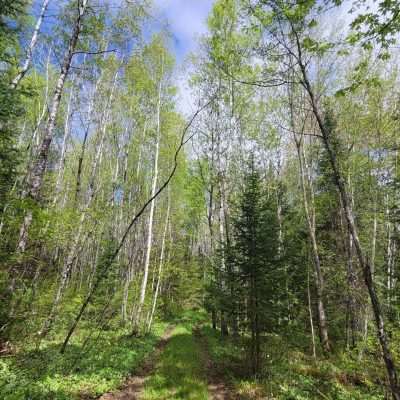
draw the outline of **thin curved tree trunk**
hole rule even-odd
[[[48,334],[56,317],[58,306],[61,300],[74,264],[78,256],[79,251],[82,245],[83,228],[91,205],[95,197],[96,193],[94,186],[100,157],[103,151],[103,145],[107,128],[109,105],[112,101],[114,89],[118,73],[118,71],[114,77],[112,89],[104,111],[107,114],[101,119],[102,123],[101,126],[102,128],[100,140],[92,168],[90,181],[88,191],[88,198],[81,214],[77,232],[74,236],[71,248],[70,247],[66,261],[63,266],[59,285],[56,293],[53,302],[50,312],[44,323],[40,332],[40,336],[43,338]]]
[[[117,246],[115,250],[109,259],[102,273],[97,276],[89,293],[82,303],[78,312],[65,338],[59,353],[63,354],[83,315],[87,307],[90,303],[99,286],[108,274],[108,269],[116,259],[119,253],[123,247],[133,227],[151,204],[168,186],[175,175],[178,167],[178,163],[179,155],[185,145],[192,136],[187,139],[186,135],[193,123],[201,112],[210,106],[215,97],[212,97],[209,101],[200,107],[192,116],[183,128],[179,144],[176,149],[173,158],[173,166],[167,177],[154,193],[154,195],[149,198],[135,214],[132,218]]]

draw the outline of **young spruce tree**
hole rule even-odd
[[[278,225],[275,196],[263,190],[264,183],[252,160],[249,164],[248,171],[244,177],[244,187],[233,216],[232,231],[233,242],[230,247],[230,255],[228,259],[231,264],[229,270],[235,275],[238,291],[242,297],[241,318],[242,324],[250,334],[249,349],[249,355],[252,373],[256,374],[260,372],[262,355],[261,348],[263,333],[274,331],[278,315],[279,299],[275,296],[280,290],[276,290],[279,285],[279,278],[278,241]]]

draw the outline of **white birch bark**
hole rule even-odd
[[[72,60],[82,27],[82,20],[87,8],[88,0],[78,1],[78,14],[76,18],[71,36],[59,76],[54,93],[48,120],[46,125],[45,132],[41,145],[40,145],[37,158],[32,167],[32,171],[28,183],[27,195],[36,201],[39,197],[43,182],[44,175],[51,143],[53,139],[53,135],[64,86],[67,77],[71,66]],[[17,253],[23,253],[26,248],[28,237],[28,231],[33,219],[32,210],[28,210],[21,226],[19,238],[17,246]]]
[[[133,279],[134,275],[134,268],[132,262],[134,255],[133,253],[129,258],[127,277],[125,279],[124,287],[123,291],[122,308],[122,317],[123,321],[127,321],[127,313],[129,294],[129,287]],[[140,174],[142,167],[142,156],[141,158],[142,150],[142,146],[139,146],[138,152],[138,157],[136,167],[136,182],[138,182]],[[145,143],[144,142],[146,135],[147,126],[147,122],[145,119],[143,126],[142,138],[141,143]],[[138,235],[138,230],[136,229],[134,233],[133,243],[137,243]],[[130,192],[128,198],[128,208],[131,208],[132,192]],[[134,311],[131,317],[134,321]],[[129,247],[134,249],[134,244]],[[137,191],[136,195],[140,194]],[[125,161],[127,162],[127,157]],[[126,167],[127,169],[127,163]]]
[[[61,185],[64,173],[66,154],[67,147],[70,134],[70,127],[71,107],[74,90],[73,86],[75,81],[75,74],[73,78],[70,94],[68,101],[64,124],[64,132],[62,145],[60,157],[60,160],[58,164],[58,171],[55,188],[55,195],[53,200],[53,204],[56,204],[58,196],[61,191]]]
[[[84,232],[83,228],[88,214],[88,212],[96,193],[94,189],[94,184],[97,172],[99,160],[100,159],[103,148],[104,139],[108,124],[107,123],[109,115],[109,106],[112,100],[116,79],[118,72],[114,76],[113,86],[108,100],[105,106],[105,111],[106,115],[102,124],[102,129],[100,141],[92,168],[91,173],[91,177],[88,190],[88,198],[81,214],[77,232],[74,236],[73,242],[68,254],[66,261],[63,266],[59,285],[56,293],[53,302],[49,315],[45,321],[39,334],[42,338],[46,336],[50,329],[55,319],[58,306],[61,300],[68,281],[73,266],[82,245],[82,236]]]
[[[155,198],[151,202],[150,207],[148,225],[148,230],[146,248],[146,252],[143,277],[140,292],[138,307],[136,313],[134,325],[134,331],[138,331],[140,325],[142,312],[145,300],[148,278],[153,236],[153,223],[155,204]],[[161,136],[161,105],[162,85],[163,65],[159,84],[157,108],[157,128],[156,145],[154,161],[153,178],[151,192],[151,197],[154,197],[157,190],[159,153]]]
[[[158,273],[156,286],[153,301],[151,310],[147,326],[147,332],[150,332],[153,320],[157,302],[160,287],[162,276],[164,260],[165,247],[166,237],[168,229],[170,210],[170,197],[168,192],[168,202],[166,214],[165,225],[163,234],[162,238],[160,255]]]
[[[327,326],[325,308],[323,300],[324,281],[322,273],[315,227],[316,226],[312,183],[311,180],[310,174],[305,172],[308,170],[304,151],[303,140],[304,137],[297,138],[295,132],[293,135],[297,151],[299,167],[299,174],[302,193],[304,210],[312,249],[314,267],[314,271],[317,299],[317,303],[319,330],[321,343],[324,351],[329,352],[331,351]],[[292,128],[294,128],[293,114],[292,116]],[[307,192],[308,187],[310,194],[310,201]]]
[[[27,72],[30,66],[32,60],[33,52],[37,42],[40,30],[44,17],[44,15],[48,7],[50,0],[43,0],[43,1],[39,16],[36,23],[31,40],[26,53],[26,57],[24,62],[21,68],[18,73],[13,80],[11,84],[11,88],[14,89],[16,88]]]

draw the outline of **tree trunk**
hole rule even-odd
[[[324,283],[321,266],[315,228],[315,212],[313,203],[310,206],[306,186],[306,182],[312,192],[310,177],[305,174],[305,160],[303,142],[303,137],[297,139],[294,133],[294,138],[298,156],[300,180],[303,197],[303,204],[305,212],[313,257],[314,271],[317,300],[317,310],[319,331],[319,335],[322,347],[325,352],[329,353],[331,349],[328,332],[324,302],[323,299]]]
[[[217,317],[215,309],[212,309],[211,311],[212,327],[215,331],[217,328]]]
[[[100,143],[97,147],[96,153],[90,176],[90,180],[88,190],[88,197],[81,214],[78,226],[78,230],[73,239],[66,261],[63,265],[60,281],[50,312],[44,323],[40,332],[40,337],[43,338],[47,335],[51,328],[56,316],[58,306],[61,300],[74,264],[78,256],[78,254],[83,242],[86,242],[82,238],[84,225],[91,205],[95,197],[96,192],[94,189],[95,181],[100,157],[103,150],[103,145],[107,127],[109,107],[113,97],[113,92],[118,73],[116,73],[114,77],[112,89],[108,100],[106,103],[102,118]],[[88,128],[85,133],[84,144],[86,141]],[[86,146],[83,144],[82,149]],[[83,161],[83,157],[79,159]]]
[[[54,206],[57,202],[59,193],[61,192],[61,186],[64,172],[67,147],[71,129],[70,125],[71,111],[71,106],[74,89],[73,88],[75,78],[73,78],[68,102],[67,107],[64,125],[64,132],[62,145],[60,157],[60,160],[58,164],[58,171],[55,188],[55,193],[53,201]]]
[[[313,358],[316,359],[316,352],[315,337],[314,328],[313,317],[311,299],[310,286],[309,273],[309,269],[307,269],[307,292],[308,308],[310,325],[312,344],[312,348]]]
[[[16,88],[27,72],[30,66],[33,54],[34,47],[35,47],[37,42],[41,25],[50,0],[43,0],[41,10],[34,29],[31,41],[26,52],[26,58],[22,67],[11,83],[11,88],[14,89]]]
[[[68,253],[66,261],[63,265],[62,271],[59,284],[48,316],[45,320],[39,333],[41,339],[45,338],[49,332],[55,319],[58,307],[63,295],[65,289],[74,263],[78,254],[79,247],[81,244],[81,237],[83,230],[84,222],[87,214],[86,210],[81,215],[79,223],[78,231],[74,237],[73,243]]]
[[[151,311],[149,319],[147,328],[147,332],[150,332],[153,319],[156,307],[159,290],[162,277],[162,275],[164,260],[165,244],[169,221],[170,207],[170,197],[168,192],[168,202],[165,222],[165,226],[162,238],[160,256],[159,263],[158,274],[155,292]]]
[[[43,140],[39,150],[38,158],[33,166],[33,168],[29,184],[28,193],[29,196],[36,200],[39,196],[43,181],[44,174],[47,163],[47,159],[56,123],[56,119],[58,112],[63,91],[64,85],[70,69],[75,49],[78,41],[82,26],[82,19],[86,11],[88,0],[82,0],[82,2],[79,6],[79,9],[77,17],[75,21],[73,31],[69,43],[67,51],[65,55],[60,75],[58,79],[53,97],[52,105],[47,123]]]
[[[302,84],[306,91],[309,97],[311,107],[321,133],[323,142],[328,155],[333,174],[335,184],[339,192],[345,217],[352,236],[356,252],[363,274],[368,291],[374,315],[378,338],[380,343],[392,394],[395,400],[400,400],[400,389],[398,385],[397,373],[392,354],[390,350],[388,337],[386,331],[381,306],[372,277],[371,265],[363,249],[358,235],[358,231],[354,220],[354,216],[344,180],[341,174],[336,156],[331,140],[331,134],[330,127],[320,114],[314,92],[308,77],[306,67],[303,61],[302,54],[301,44],[296,32],[292,32],[296,34],[296,41],[298,53],[298,60],[302,78]]]
[[[36,121],[35,128],[32,133],[30,140],[26,148],[27,152],[29,149],[29,162],[32,158],[36,152],[40,142],[39,139],[39,129],[42,122],[48,110],[49,85],[49,81],[50,77],[49,78],[50,71],[51,53],[52,51],[50,47],[48,53],[46,65],[46,83],[43,104],[39,116]],[[24,179],[27,180],[29,175],[27,173]],[[28,164],[27,170],[30,171],[30,165]]]
[[[386,210],[385,214],[386,218],[386,232],[387,236],[386,255],[386,297],[387,305],[389,309],[389,315],[391,310],[392,297],[393,283],[393,275],[394,259],[393,244],[394,244],[392,235],[393,231],[393,227],[392,225],[389,207],[389,198],[386,194]]]
[[[54,93],[51,107],[42,142],[39,148],[37,158],[33,165],[27,185],[27,196],[31,198],[35,201],[39,199],[51,143],[53,139],[53,135],[64,86],[67,77],[71,66],[72,60],[82,27],[82,20],[87,8],[88,0],[78,0],[78,12],[68,46]],[[28,238],[28,231],[32,221],[32,211],[28,210],[21,227],[19,240],[17,246],[17,253],[21,253],[25,251]]]
[[[348,231],[347,258],[347,268],[348,294],[348,328],[347,343],[349,347],[354,348],[356,344],[357,328],[357,319],[356,317],[357,311],[355,295],[356,291],[356,284],[357,278],[354,270],[353,261],[353,240],[351,235]]]
[[[144,305],[146,292],[152,247],[153,229],[153,221],[155,205],[155,199],[153,199],[150,205],[146,251],[144,269],[144,273],[142,281],[138,306],[135,317],[133,329],[133,334],[138,334],[140,327],[142,310]],[[159,155],[161,136],[161,106],[162,84],[162,73],[161,75],[159,85],[157,109],[157,131],[155,155],[154,159],[153,178],[151,192],[151,197],[154,197],[156,192],[158,177],[158,169]]]

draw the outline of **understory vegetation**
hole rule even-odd
[[[154,365],[139,390],[141,399],[204,399],[225,396],[246,399],[400,400],[399,366],[400,362],[400,134],[400,82],[399,61],[400,1],[383,0],[207,0],[210,8],[195,49],[183,60],[183,46],[157,0],[0,0],[0,398],[8,400],[39,399],[93,399],[117,390],[153,356]],[[188,8],[205,3],[184,1]]]
[[[263,339],[262,352],[265,359],[263,370],[255,380],[249,371],[250,362],[246,351],[249,339],[222,339],[219,333],[207,326],[203,328],[202,334],[206,337],[210,353],[217,369],[223,372],[226,380],[234,389],[240,399],[282,399],[286,400],[299,399],[339,399],[343,400],[366,399],[384,399],[385,395],[381,387],[385,379],[384,372],[374,361],[376,356],[371,357],[364,363],[360,364],[355,354],[338,354],[328,359],[314,359],[304,347],[302,351],[298,344],[303,338],[296,336],[285,338],[275,335],[267,336]],[[247,364],[242,362],[247,359]]]
[[[152,333],[140,338],[133,338],[129,336],[129,331],[112,325],[105,331],[96,334],[94,338],[89,342],[90,331],[83,329],[71,344],[70,348],[64,356],[59,354],[59,344],[60,338],[55,337],[53,341],[46,341],[39,350],[34,347],[25,347],[21,353],[14,357],[5,357],[0,360],[0,397],[4,399],[60,400],[89,398],[93,399],[102,394],[119,388],[125,378],[136,370],[153,350],[168,325],[164,323],[155,324]]]

